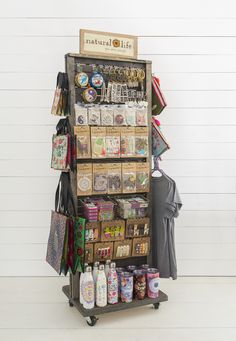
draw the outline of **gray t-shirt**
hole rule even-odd
[[[152,177],[152,243],[153,265],[159,269],[160,277],[165,278],[171,277],[176,280],[177,276],[177,267],[175,250],[174,231],[174,218],[178,217],[180,208],[181,208],[182,204],[176,185],[173,179],[172,179],[163,172],[162,177]]]

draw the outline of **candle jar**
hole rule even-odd
[[[121,275],[121,301],[127,303],[128,303],[132,302],[133,296],[133,274],[130,272],[122,272]]]
[[[134,270],[133,274],[134,276],[134,294],[135,298],[140,299],[138,300],[142,300],[145,298],[146,290],[146,276],[144,271],[140,270]]]
[[[153,268],[149,268],[146,275],[147,277],[147,296],[150,298],[157,298],[159,293],[159,272],[157,269]]]

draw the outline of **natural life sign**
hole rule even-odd
[[[98,56],[98,55],[102,56],[117,57],[132,59],[137,59],[137,37],[135,36],[120,34],[105,32],[94,31],[81,29],[80,32],[80,53],[86,55],[94,55]]]

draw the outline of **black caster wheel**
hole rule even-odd
[[[74,306],[72,302],[69,300],[69,306],[72,307]]]
[[[160,302],[156,302],[158,303],[154,303],[153,306],[155,310],[159,309],[160,305]]]
[[[95,326],[98,320],[98,318],[94,316],[89,316],[91,317],[87,317],[86,320],[87,324],[90,326]]]

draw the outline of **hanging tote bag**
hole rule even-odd
[[[160,157],[163,153],[169,149],[171,148],[165,138],[160,129],[156,123],[154,117],[152,117],[152,155],[156,157]]]
[[[63,179],[67,173],[62,173],[60,177],[55,197],[55,211],[51,211],[51,222],[47,248],[46,261],[53,267],[55,271],[59,274],[61,273],[62,262],[64,250],[65,240],[66,235],[67,231],[67,222],[68,218],[66,214],[66,208],[64,204],[64,200],[66,199],[65,194],[62,193],[62,187]]]
[[[51,164],[51,168],[58,170],[65,171],[74,170],[75,164],[75,140],[71,133],[70,128],[69,122],[68,118],[64,118],[59,121],[56,127],[57,133],[53,134],[52,141],[52,151]]]
[[[57,83],[52,106],[51,113],[51,114],[61,116],[65,116],[69,115],[69,86],[68,77],[67,73],[65,73],[59,72],[57,76]]]
[[[152,79],[152,115],[159,115],[162,111],[167,105],[166,101],[162,92],[160,88],[159,80],[158,78],[153,76]]]

